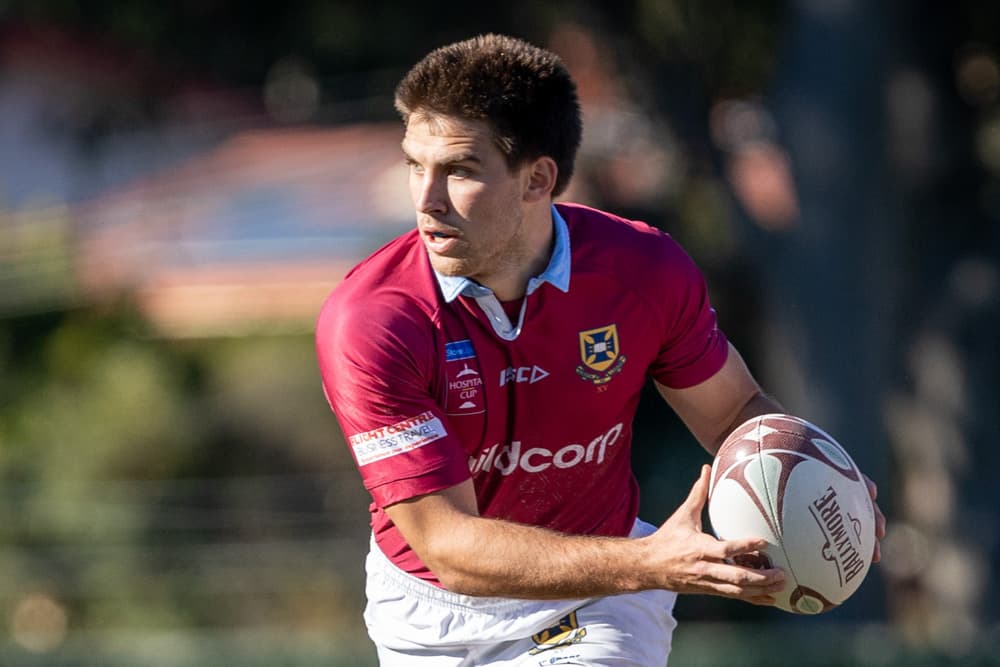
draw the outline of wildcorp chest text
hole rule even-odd
[[[519,469],[529,473],[538,473],[553,467],[561,469],[571,468],[581,463],[603,463],[608,448],[617,442],[623,429],[623,423],[617,423],[606,432],[594,438],[586,445],[574,443],[568,444],[554,451],[543,447],[531,447],[523,450],[523,443],[519,440],[515,440],[502,447],[500,443],[495,444],[481,452],[478,457],[469,457],[469,468],[473,475],[495,469],[506,477]]]

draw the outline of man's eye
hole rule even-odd
[[[418,174],[422,174],[424,170],[421,165],[413,161],[408,160],[406,164],[411,171]]]
[[[449,174],[453,176],[460,177],[466,177],[470,175],[470,170],[464,167],[458,166],[453,166],[449,168]]]

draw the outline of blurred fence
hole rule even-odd
[[[114,481],[90,484],[81,491],[44,498],[32,493],[33,481],[6,484],[0,494],[5,511],[0,548],[0,610],[6,610],[7,640],[0,653],[0,666],[82,664],[107,665],[326,664],[341,654],[354,661],[368,646],[359,620],[363,601],[363,559],[367,544],[367,515],[357,501],[357,484],[336,476],[278,475],[247,477]],[[104,525],[118,521],[129,525],[111,538]]]
[[[1000,631],[982,639],[974,652],[958,656],[907,649],[888,627],[880,624],[864,625],[845,624],[813,618],[771,624],[683,623],[675,633],[670,664],[685,667],[773,667],[777,666],[816,667],[974,667],[1000,664]],[[109,637],[78,637],[51,654],[39,655],[9,646],[0,646],[0,664],[12,667],[225,667],[377,667],[374,652],[360,628],[355,641],[347,643],[321,637],[291,638],[271,630],[258,632],[113,635]],[[539,665],[549,664],[539,656]]]

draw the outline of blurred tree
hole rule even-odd
[[[134,605],[119,608],[117,620],[134,619],[139,612],[154,613],[155,604],[139,610],[143,546],[135,537],[147,519],[141,504],[116,503],[101,492],[109,482],[169,476],[190,454],[197,441],[197,422],[192,417],[180,384],[184,365],[161,344],[135,337],[137,320],[127,308],[115,315],[78,312],[11,319],[3,324],[9,340],[6,362],[16,389],[6,386],[9,399],[0,406],[0,440],[2,491],[12,502],[1,505],[14,510],[3,524],[4,543],[23,547],[7,554],[17,574],[2,594],[7,599],[39,590],[51,592],[71,607],[73,620],[85,623],[95,609],[86,603],[96,588],[126,589],[130,580]],[[92,556],[110,548],[115,557],[105,560]]]
[[[0,607],[11,609],[33,595],[45,594],[64,607],[72,628],[98,630],[282,625],[305,633],[352,627],[342,621],[344,599],[357,599],[360,576],[343,575],[359,568],[364,548],[366,505],[360,485],[339,486],[337,472],[353,465],[335,433],[319,386],[310,336],[186,343],[153,338],[127,305],[108,312],[77,311],[4,320],[0,415],[0,507],[5,582],[0,588]]]
[[[898,309],[892,325],[891,381],[883,398],[884,417],[894,460],[894,501],[898,529],[888,544],[887,574],[891,616],[910,642],[961,657],[975,650],[989,619],[997,618],[995,563],[1000,546],[997,495],[991,472],[999,461],[989,420],[1000,402],[1000,358],[995,341],[1000,319],[1000,143],[991,140],[1000,131],[1000,9],[989,3],[964,2],[949,6],[896,3],[890,16],[907,29],[899,36],[887,88],[889,156],[901,214],[893,236],[899,259],[885,277],[892,286]]]

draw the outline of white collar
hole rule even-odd
[[[546,282],[551,284],[563,292],[568,292],[571,272],[570,249],[568,226],[554,205],[551,207],[555,238],[553,250],[548,265],[540,275],[530,279],[525,294],[530,295]],[[474,298],[492,295],[492,290],[466,277],[460,276],[446,276],[435,271],[434,273],[446,302],[450,303],[462,295]]]

